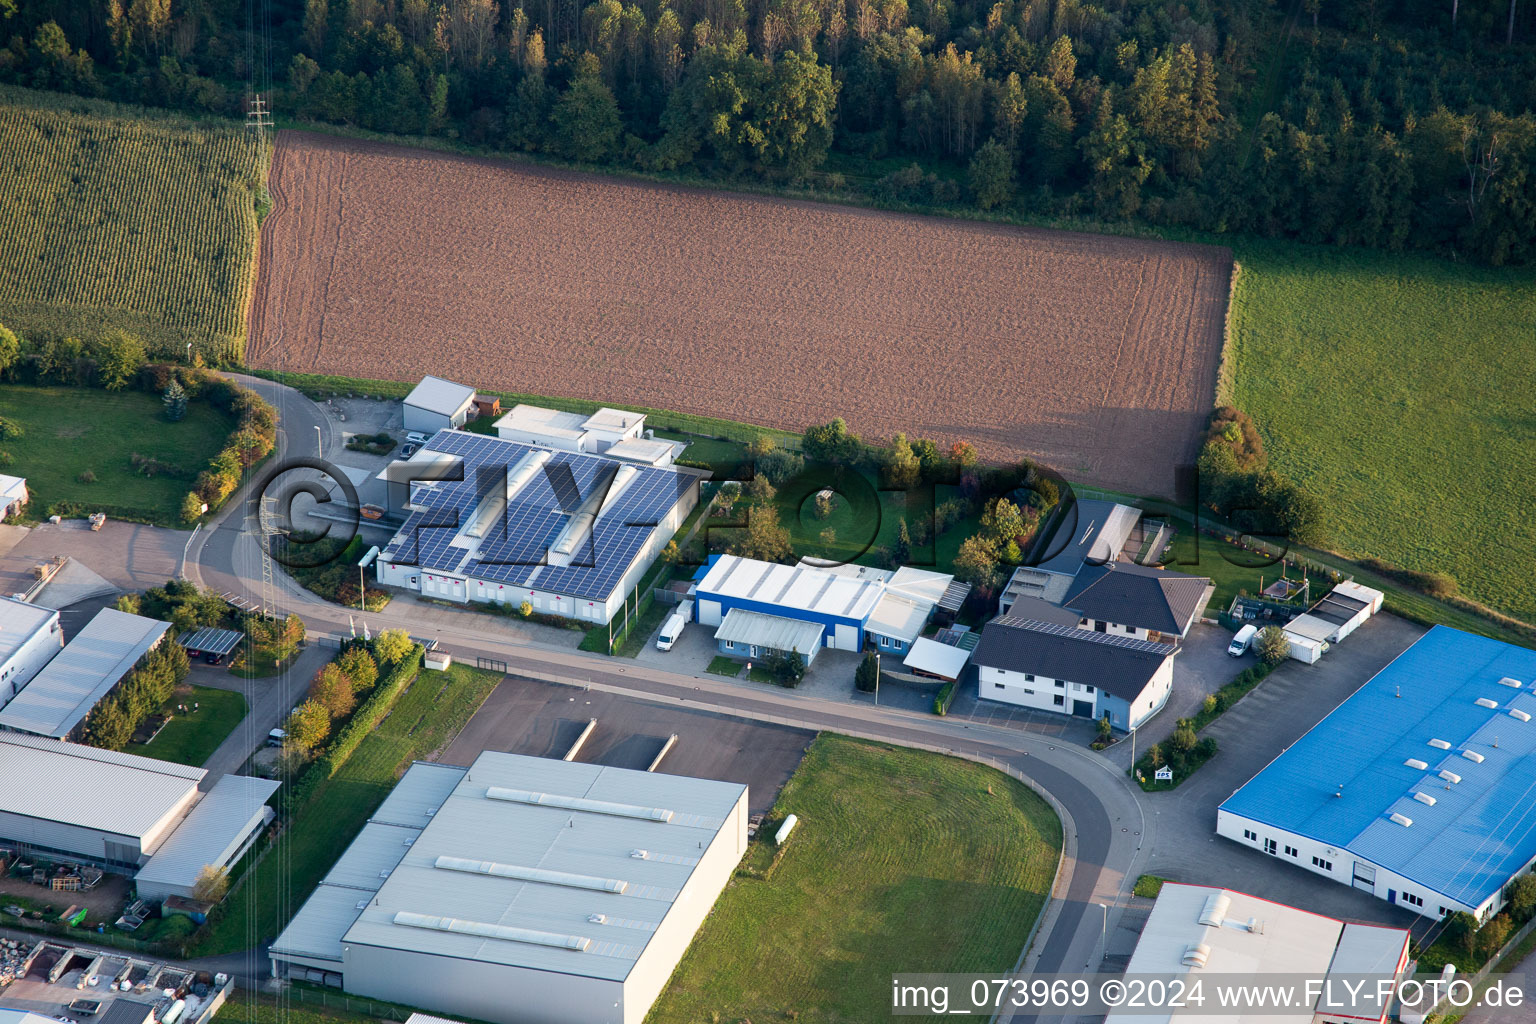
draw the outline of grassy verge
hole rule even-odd
[[[1348,556],[1372,556],[1412,570],[1448,573],[1468,597],[1528,620],[1536,620],[1536,592],[1528,584],[1528,570],[1510,552],[1536,550],[1536,520],[1521,513],[1536,474],[1536,421],[1531,420],[1528,382],[1536,377],[1536,346],[1511,342],[1536,335],[1536,273],[1528,268],[1491,269],[1419,257],[1281,244],[1248,243],[1241,247],[1242,273],[1235,292],[1232,314],[1236,404],[1257,419],[1275,468],[1291,476],[1324,504],[1333,547]]]
[[[1495,976],[1510,973],[1536,950],[1536,931],[1533,931],[1502,958],[1491,973]],[[1431,1017],[1432,1024],[1458,1024],[1466,1015],[1465,1010]],[[1491,977],[1480,983],[1476,990],[1474,1002],[1480,1002],[1484,993],[1494,982],[1495,978]]]
[[[232,691],[193,686],[190,695],[175,697],[161,712],[176,716],[147,744],[129,744],[128,753],[191,766],[201,766],[244,719],[247,712],[247,702],[242,694]],[[174,709],[178,703],[190,708],[195,704],[198,710],[179,713]]]
[[[365,611],[381,611],[392,600],[389,592],[378,586],[367,588],[365,577],[356,564],[368,549],[360,536],[353,536],[343,547],[337,539],[324,538],[305,545],[293,544],[294,559],[309,564],[285,566],[285,570],[304,588],[331,602],[356,610],[361,596]]]
[[[22,428],[23,434],[0,442],[10,458],[0,471],[26,477],[32,498],[28,513],[40,519],[55,502],[74,502],[93,510],[97,505],[159,525],[181,527],[180,506],[195,477],[220,450],[234,426],[232,419],[204,402],[189,403],[183,421],[167,421],[160,398],[137,391],[108,391],[78,387],[0,385],[0,411]],[[134,455],[162,462],[162,471],[148,477],[134,467]]]
[[[1168,880],[1159,876],[1144,874],[1139,876],[1133,888],[1133,896],[1147,898],[1156,898],[1160,893],[1162,886]]]
[[[225,913],[193,945],[187,955],[203,956],[236,951],[275,937],[393,787],[402,769],[412,760],[423,759],[446,746],[480,706],[502,676],[456,663],[444,673],[423,673],[399,699],[390,715],[368,736],[334,776],[319,786],[305,805],[295,810],[285,835],[224,904]]]
[[[1175,789],[1213,756],[1218,750],[1215,738],[1207,738],[1199,741],[1193,749],[1183,754],[1168,749],[1168,741],[1154,745],[1134,766],[1135,776],[1142,789],[1149,792]],[[1200,710],[1187,721],[1193,732],[1197,735],[1249,693],[1272,672],[1274,667],[1260,661],[1243,670],[1230,682],[1208,697]],[[1162,761],[1173,769],[1173,780],[1159,781],[1155,779],[1154,748],[1158,751]]]
[[[771,820],[794,812],[801,820],[768,879],[738,875],[723,895],[649,1016],[650,1024],[690,1024],[711,1020],[795,1020],[817,1024],[871,1019],[872,1008],[888,1005],[891,973],[914,968],[944,972],[1008,970],[1013,965],[1052,884],[1061,841],[1061,827],[1045,803],[1025,786],[991,769],[954,758],[823,735],[816,740],[775,804]],[[744,863],[747,869],[765,859],[755,850]]]
[[[744,666],[742,662],[724,655],[717,655],[712,658],[707,667],[706,671],[713,674],[734,678],[739,676]]]

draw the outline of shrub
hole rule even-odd
[[[347,648],[336,660],[336,665],[351,681],[354,693],[360,694],[373,688],[378,678],[378,666],[368,651],[360,646]]]
[[[861,692],[872,692],[876,690],[879,671],[879,659],[873,651],[865,653],[855,672],[855,688]]]
[[[1289,657],[1291,646],[1282,628],[1271,624],[1260,631],[1256,640],[1256,651],[1263,664],[1274,666]]]
[[[90,484],[96,482],[97,477],[92,470],[86,469],[76,476],[79,483]]]
[[[19,423],[4,416],[0,416],[0,439],[16,439],[24,436],[24,429]]]
[[[379,663],[386,665],[394,665],[410,654],[415,644],[404,630],[393,629],[380,632],[373,642],[373,651]]]

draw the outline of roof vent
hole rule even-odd
[[[1485,760],[1484,755],[1478,752],[1470,750],[1463,750],[1460,755],[1466,759],[1475,763],[1481,763]]]
[[[434,862],[436,868],[476,874],[483,874],[525,881],[610,892],[621,894],[626,891],[628,883],[622,880],[577,874],[539,868],[444,856],[438,856]]]
[[[428,808],[425,812],[426,816],[430,817],[434,816],[437,812],[439,808],[435,806]]]
[[[1411,758],[1404,762],[1405,766],[1421,771],[1425,770],[1429,767],[1425,761],[1415,758]]]
[[[355,905],[355,909],[359,911],[365,910],[369,902],[369,899],[361,899]]]
[[[1522,685],[1520,681],[1510,677],[1504,677],[1499,680],[1499,684],[1514,688],[1521,688]]]
[[[1199,924],[1208,926],[1221,927],[1230,904],[1230,897],[1223,893],[1218,892],[1208,896],[1199,917]]]
[[[649,858],[649,852],[643,849],[632,849],[629,856],[633,859],[645,860]]]
[[[1202,968],[1207,964],[1211,949],[1209,945],[1203,943],[1187,947],[1181,960],[1184,966],[1195,968]]]
[[[589,923],[600,924],[606,923],[606,916],[601,913],[596,913],[589,915],[587,919]]]
[[[1428,742],[1429,745],[1438,749],[1449,750],[1452,745],[1447,741],[1437,738],[1431,738]]]
[[[1264,934],[1264,921],[1256,917],[1250,917],[1247,923],[1247,929],[1250,933],[1257,934]]]
[[[540,931],[403,911],[398,911],[393,920],[396,925],[472,935],[488,938],[563,948],[578,951],[585,951],[592,941],[585,937],[544,932]]]
[[[1527,712],[1520,709],[1510,709],[1507,715],[1523,722],[1529,722],[1532,716]]]
[[[1475,703],[1479,706],[1486,708],[1493,709],[1497,708],[1499,706],[1497,701],[1485,697],[1481,697],[1476,699]]]
[[[1461,780],[1461,776],[1456,773],[1449,770],[1441,770],[1438,774],[1439,778],[1447,782],[1458,785]]]
[[[378,876],[382,879],[387,879],[390,875],[390,869],[386,868],[379,871]]]
[[[1390,815],[1391,821],[1404,827],[1411,827],[1413,823],[1412,819],[1400,813],[1395,812]]]
[[[1435,797],[1423,792],[1415,792],[1412,799],[1429,806],[1434,806],[1437,802]]]

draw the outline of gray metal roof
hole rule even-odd
[[[0,811],[142,839],[156,830],[183,802],[206,774],[203,769],[39,737],[0,733],[0,807]]]
[[[154,882],[169,886],[192,886],[203,866],[226,867],[252,831],[262,824],[266,802],[281,784],[276,781],[244,776],[224,775],[158,848],[136,877],[139,882]]]
[[[795,651],[805,655],[819,647],[824,629],[823,624],[734,608],[728,612],[714,634],[717,640],[754,645],[780,651]]]
[[[169,623],[104,607],[0,712],[0,728],[56,738],[67,737],[100,701],[169,630]]]
[[[467,772],[465,767],[425,762],[415,762],[371,817],[370,821],[411,827],[421,829],[429,823],[434,813],[448,798]]]
[[[1108,562],[1117,556],[1141,515],[1140,509],[1113,502],[1095,499],[1079,499],[1075,505],[1075,518],[1072,509],[1066,510],[1067,518],[1052,536],[1047,549],[1051,554],[1036,566],[1040,570],[1071,576],[1084,567],[1085,561]]]
[[[612,980],[624,979],[691,876],[698,858],[746,795],[743,785],[487,751],[476,760],[360,915],[338,941],[431,953]],[[315,930],[344,915],[333,892],[313,918]],[[451,918],[470,930],[443,930],[430,924]],[[586,940],[580,950],[561,944],[567,939]],[[403,785],[424,768],[418,764],[406,774]],[[716,892],[693,894],[712,901]]]
[[[275,955],[287,954],[341,962],[343,937],[362,912],[358,904],[367,902],[372,894],[352,888],[321,883],[311,894],[272,945],[270,952]]]
[[[244,634],[238,631],[211,627],[207,627],[196,630],[190,630],[180,635],[177,640],[178,645],[189,650],[226,655],[236,649],[244,641]]]
[[[1134,700],[1164,661],[1176,652],[1175,646],[1097,632],[1068,625],[1031,620],[1010,614],[993,619],[983,630],[982,639],[972,657],[976,665],[1033,674],[1094,686],[1123,699]]]
[[[6,596],[0,596],[0,664],[4,663],[37,633],[48,628],[58,615],[56,610],[35,605]]]
[[[475,395],[475,389],[441,378],[429,375],[423,378],[404,400],[406,404],[451,417],[471,403]]]
[[[377,891],[419,836],[422,829],[369,822],[324,878],[323,883],[347,887],[371,893]]]

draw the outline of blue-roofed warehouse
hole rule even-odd
[[[434,435],[409,461],[386,468],[392,503],[403,502],[406,519],[375,560],[377,580],[444,600],[531,604],[535,611],[600,623],[608,623],[697,504],[701,472],[683,467],[654,467],[446,429]]]
[[[1219,806],[1217,831],[1221,835],[1433,918],[1464,910],[1484,919],[1503,906],[1505,885],[1536,860],[1536,652],[1437,625]]]

